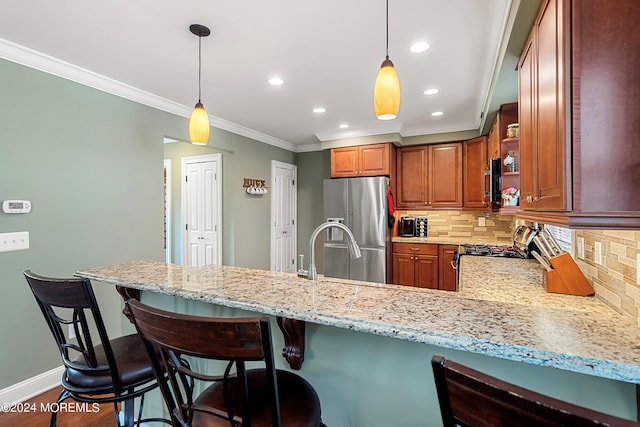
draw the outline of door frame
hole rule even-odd
[[[185,255],[188,250],[188,234],[184,229],[184,219],[186,215],[187,208],[186,195],[186,182],[185,178],[186,166],[191,163],[216,162],[216,193],[217,197],[216,204],[217,208],[214,214],[218,228],[216,243],[218,247],[216,263],[221,266],[222,262],[222,175],[222,153],[213,154],[184,157],[181,158],[181,216],[180,220],[182,247],[181,260],[181,265],[187,265]]]
[[[172,236],[173,229],[172,224],[172,173],[172,164],[171,159],[164,159],[164,169],[166,177],[165,192],[165,236],[166,240],[165,259],[165,263],[171,263],[172,259],[172,245],[173,241]]]
[[[293,269],[296,272],[298,268],[297,263],[297,229],[298,225],[297,218],[297,165],[273,160],[271,162],[271,181],[270,186],[272,190],[271,199],[270,226],[270,269],[272,272],[276,264],[275,259],[276,255],[275,244],[275,227],[274,220],[277,208],[276,203],[277,198],[276,195],[277,188],[275,181],[277,168],[284,168],[293,170],[294,190],[292,201],[293,205],[293,217],[295,222],[293,229],[293,238],[294,246],[292,252],[294,256]]]

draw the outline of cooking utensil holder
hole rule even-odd
[[[567,253],[562,254],[551,258],[549,260],[553,270],[545,271],[543,284],[546,292],[580,296],[587,296],[594,295],[595,291],[588,281],[571,256]]]

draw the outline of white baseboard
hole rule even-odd
[[[22,402],[47,391],[61,384],[61,378],[65,368],[61,366],[53,369],[0,390],[0,403],[17,403]]]

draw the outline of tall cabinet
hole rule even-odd
[[[543,0],[518,66],[519,79],[521,186],[521,216],[526,219],[573,227],[622,228],[640,228],[640,198],[636,195],[640,180],[640,151],[638,117],[640,106],[638,83],[640,63],[640,2],[636,0]]]
[[[569,2],[561,0],[544,1],[519,63],[519,102],[521,110],[520,122],[521,132],[522,177],[521,184],[521,205],[523,209],[566,210],[570,208],[566,170],[570,170],[570,165],[565,163],[570,157],[570,149],[565,142],[571,140],[569,120],[566,100],[570,98],[565,67],[569,66],[565,60],[569,54],[569,47],[565,35],[570,27],[570,18]]]

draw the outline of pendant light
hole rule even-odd
[[[190,117],[189,128],[190,139],[192,144],[201,145],[207,145],[208,143],[210,128],[208,116],[201,101],[201,39],[210,35],[210,29],[203,25],[197,24],[192,24],[189,28],[194,35],[198,36],[199,42],[198,78],[198,100]]]
[[[374,91],[374,108],[377,118],[381,120],[390,120],[396,118],[398,114],[400,103],[400,86],[398,76],[393,64],[389,57],[389,4],[388,0],[386,2],[386,58],[382,63],[376,79]]]

